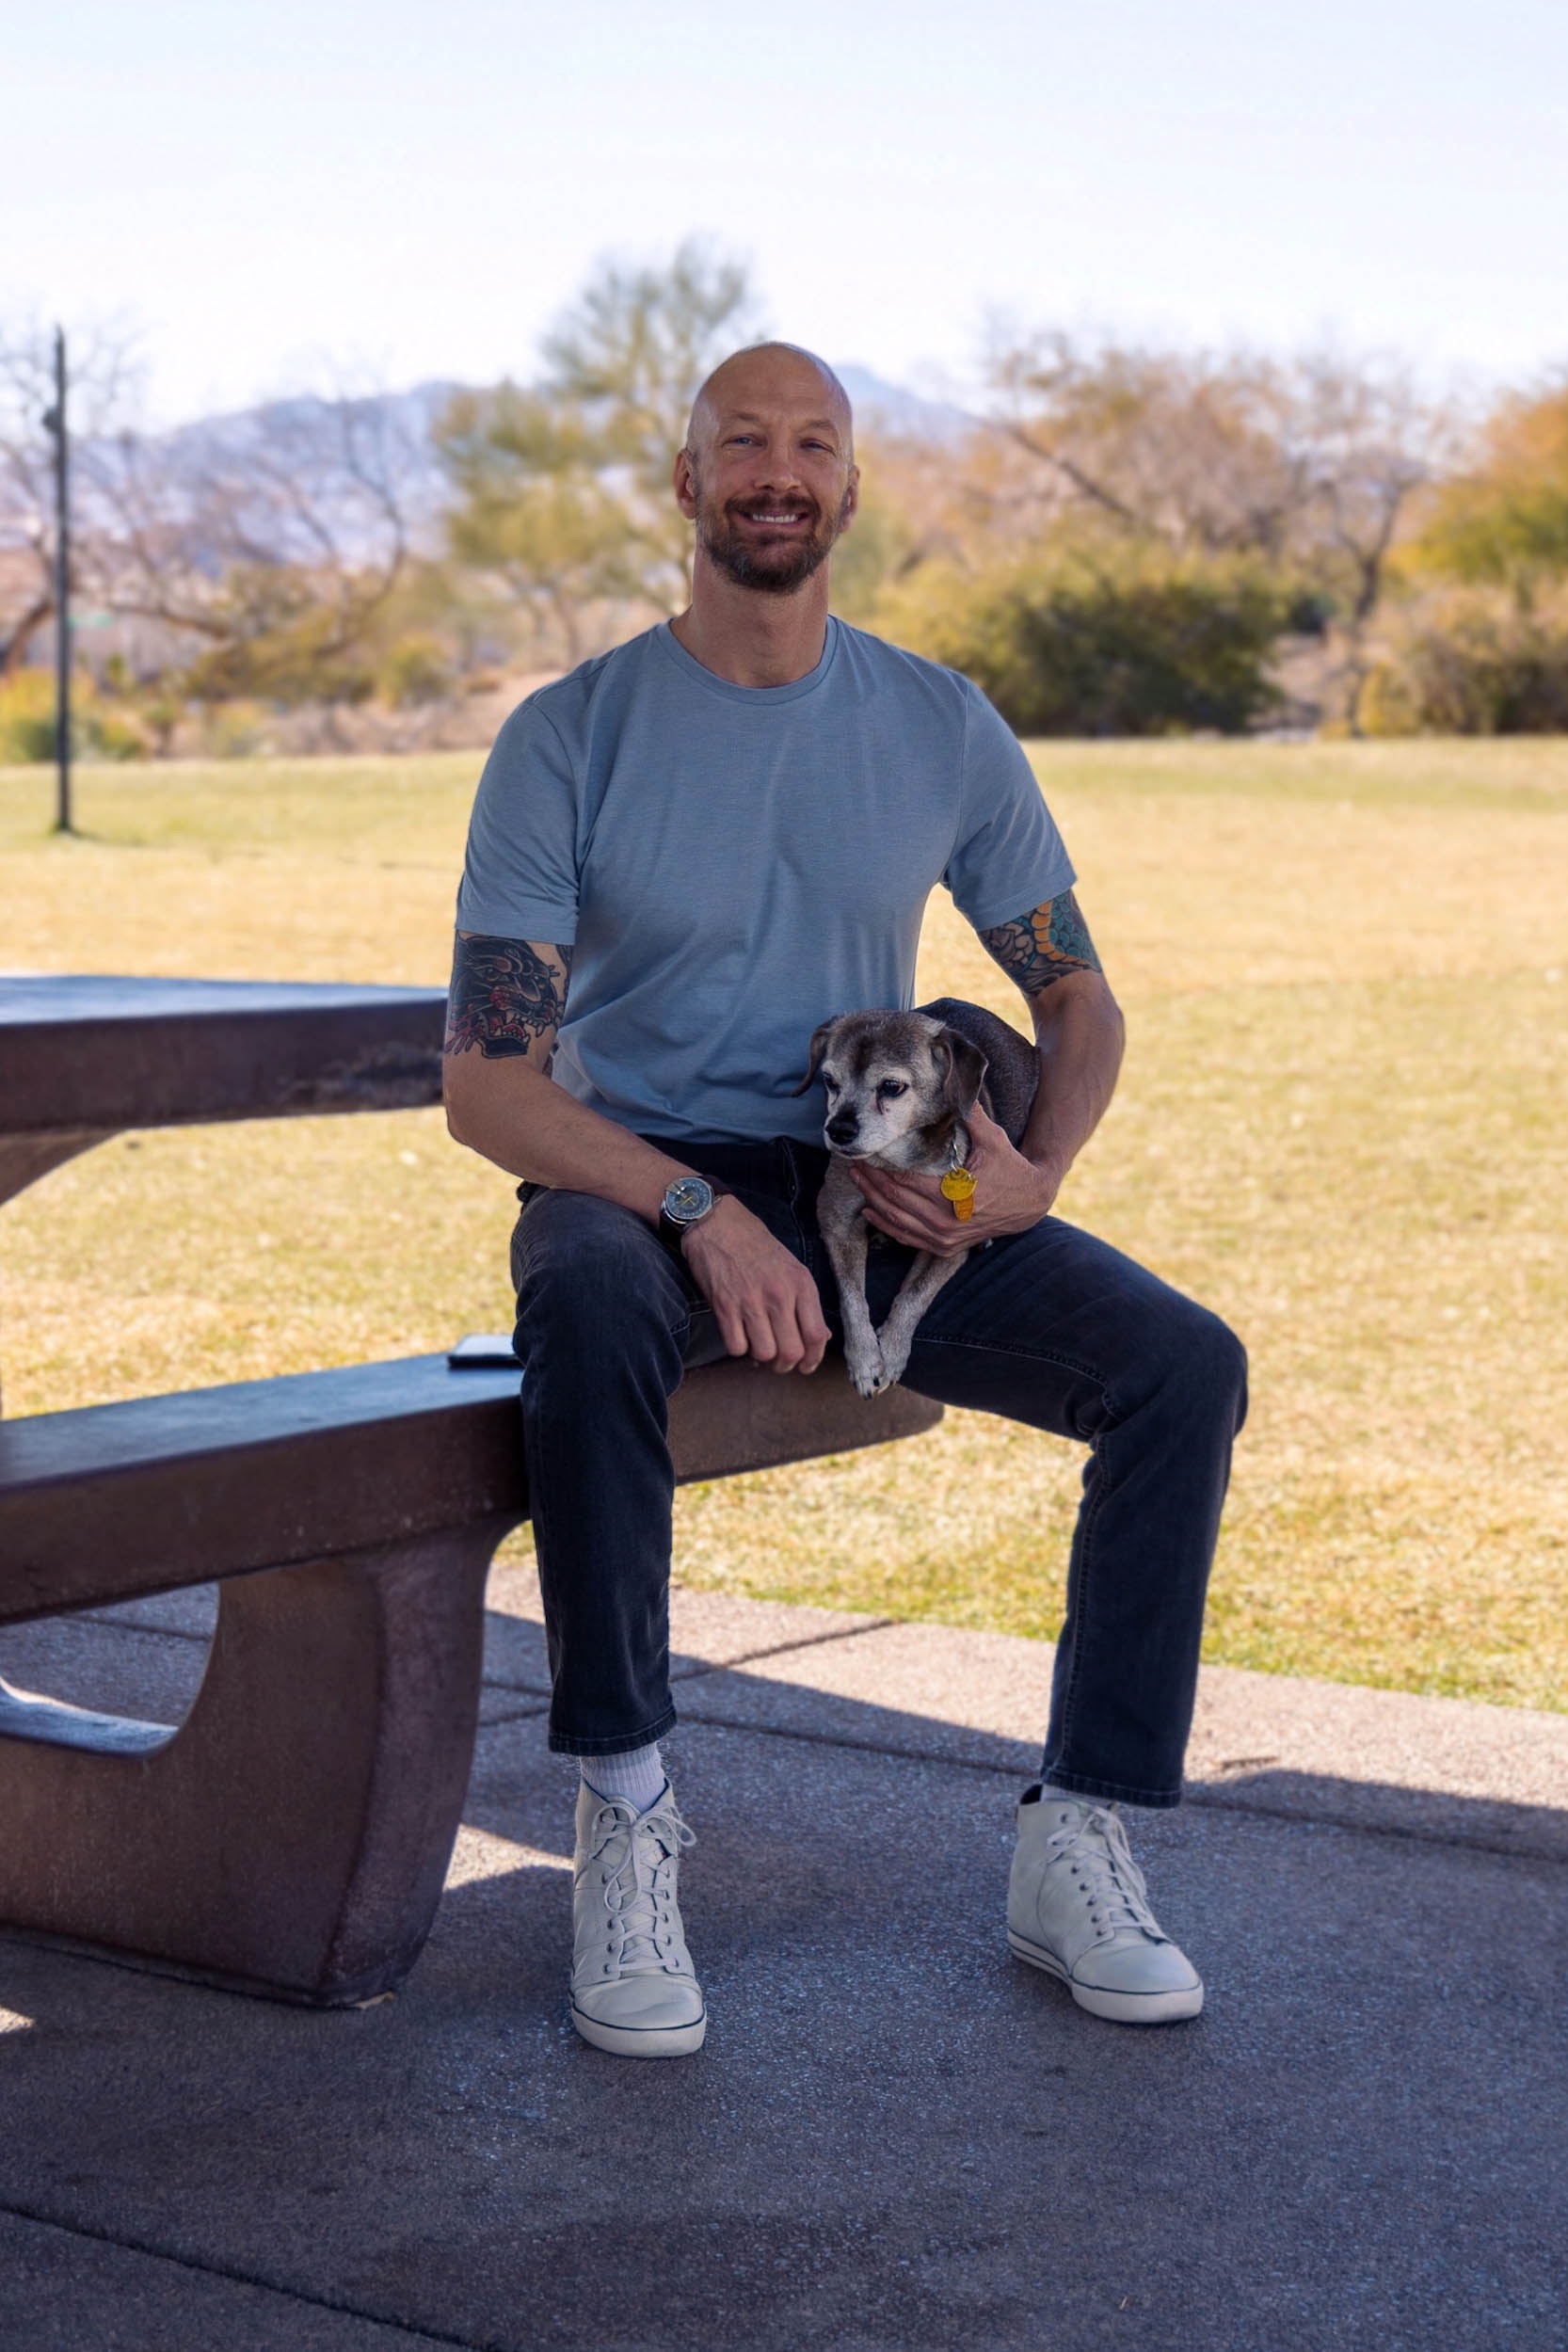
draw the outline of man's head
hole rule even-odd
[[[847,395],[830,369],[811,354],[791,344],[771,343],[738,352],[712,372],[694,403],[685,447],[676,461],[675,488],[683,513],[696,522],[699,548],[716,568],[736,585],[773,594],[790,594],[815,574],[855,513],[858,473],[854,462],[852,416]]]

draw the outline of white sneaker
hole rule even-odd
[[[1016,1957],[1064,1980],[1078,2004],[1097,2016],[1124,2023],[1151,2024],[1196,2016],[1203,2007],[1203,1983],[1186,1957],[1163,1932],[1148,1905],[1144,1880],[1131,1857],[1119,1810],[1092,1800],[1043,1799],[1039,1784],[1027,1790],[1017,1808],[1018,1837],[1012,1866],[1008,1903],[1008,1941]]]
[[[571,2014],[575,2028],[590,2044],[619,2055],[651,2058],[685,2056],[701,2049],[707,2029],[704,2001],[686,1945],[678,1900],[680,1849],[695,1843],[695,1834],[680,1818],[667,1781],[661,1796],[641,1815],[624,1800],[603,1800],[583,1783],[577,1803]]]

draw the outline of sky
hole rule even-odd
[[[747,263],[772,330],[921,390],[963,391],[976,374],[990,321],[1097,330],[1189,346],[1322,344],[1406,355],[1429,378],[1475,386],[1530,379],[1568,361],[1568,27],[1564,0],[804,0],[789,10],[722,0],[0,0],[6,137],[0,155],[0,321],[124,319],[139,331],[150,422],[167,422],[312,385],[527,376],[539,335],[601,254],[657,261],[692,232]]]

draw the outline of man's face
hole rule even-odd
[[[677,471],[677,493],[683,511],[696,522],[699,544],[715,568],[740,586],[780,596],[795,590],[818,569],[855,513],[857,472],[851,460],[849,419],[814,369],[797,362],[760,361],[722,370]]]

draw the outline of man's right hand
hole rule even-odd
[[[713,1307],[728,1352],[738,1357],[747,1355],[777,1371],[815,1371],[822,1360],[829,1337],[814,1280],[806,1267],[734,1195],[721,1195],[709,1214],[683,1238],[682,1253],[695,1280]]]

